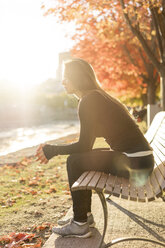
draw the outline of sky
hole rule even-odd
[[[56,71],[58,63],[58,53],[60,52],[69,51],[74,42],[65,37],[65,33],[74,31],[72,25],[59,25],[54,16],[43,16],[44,10],[41,9],[42,1],[40,0],[0,0],[0,80],[5,80],[9,81],[17,86],[31,87],[44,81],[50,78],[55,78]]]

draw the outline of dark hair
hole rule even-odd
[[[65,75],[72,83],[75,89],[80,91],[82,92],[101,88],[99,82],[91,65],[86,61],[82,59],[78,58],[74,58],[66,62],[65,63]]]
[[[125,111],[128,113],[129,113],[127,109],[119,100],[114,97],[113,97],[106,92],[102,89],[94,71],[93,67],[86,61],[82,59],[78,58],[73,58],[73,59],[66,61],[64,65],[65,65],[65,75],[72,83],[75,89],[81,92],[83,92],[93,90],[97,90],[106,97],[110,98],[112,102],[113,102],[121,107]]]

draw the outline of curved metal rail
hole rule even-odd
[[[132,237],[134,238],[128,237],[124,238],[120,238],[113,240],[104,246],[103,247],[105,248],[110,247],[115,244],[127,241],[133,241],[135,240],[140,241],[144,241],[153,243],[159,245],[163,247],[165,247],[165,243],[164,243],[154,240],[144,238]]]
[[[103,243],[107,227],[108,213],[106,200],[104,195],[103,192],[98,191],[96,190],[97,193],[99,197],[103,208],[104,218],[104,227],[102,237],[99,243],[99,244],[98,248],[101,248]]]

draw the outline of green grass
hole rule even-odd
[[[68,190],[67,181],[66,171],[64,167],[66,156],[59,156],[56,158],[52,159],[52,161],[45,165],[41,165],[33,159],[26,159],[26,158],[19,163],[15,166],[10,166],[6,165],[0,168],[0,217],[9,212],[19,208],[23,205],[28,204],[34,201],[38,201],[41,198],[47,198],[51,193],[62,194],[64,190]]]

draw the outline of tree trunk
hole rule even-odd
[[[142,103],[143,107],[147,106],[148,101],[147,98],[147,94],[142,94],[141,99],[142,97]]]
[[[147,103],[150,104],[155,104],[156,100],[156,89],[155,82],[151,82],[148,84],[147,91]]]

